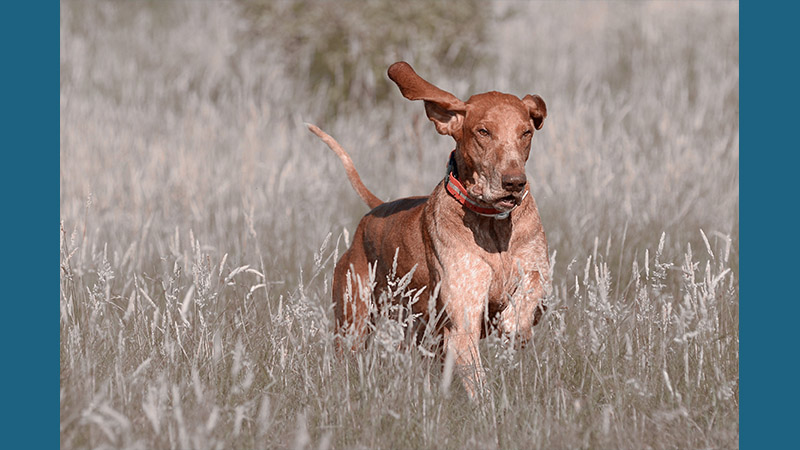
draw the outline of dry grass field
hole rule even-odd
[[[60,248],[60,424],[62,448],[180,449],[279,448],[738,448],[739,434],[739,14],[737,2],[546,2],[482,3],[398,2],[99,2],[61,0]],[[330,287],[333,265],[366,208],[352,190],[336,157],[304,128],[304,121],[319,124],[349,150],[367,186],[383,199],[426,194],[441,180],[452,141],[435,133],[419,102],[405,101],[384,74],[390,63],[407,59],[422,76],[460,97],[495,89],[519,95],[537,93],[547,101],[549,118],[536,134],[527,170],[547,234],[553,265],[553,291],[532,343],[522,350],[506,349],[493,336],[480,343],[492,397],[474,404],[423,347],[398,348],[406,324],[381,318],[368,350],[342,358],[333,351]]]

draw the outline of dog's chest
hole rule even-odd
[[[517,209],[512,217],[506,220],[499,220],[483,217],[454,208],[447,208],[453,204],[445,194],[442,198],[435,190],[431,197],[430,209],[433,213],[427,229],[431,239],[442,275],[441,280],[448,285],[447,290],[470,304],[477,302],[482,305],[488,299],[491,306],[502,308],[515,295],[523,294],[549,273],[546,241],[535,204],[532,199]]]
[[[524,239],[490,239],[484,242],[476,232],[472,239],[464,239],[454,235],[443,247],[447,250],[440,253],[443,270],[447,273],[445,280],[453,284],[453,291],[482,302],[488,298],[489,304],[498,307],[507,304],[510,298],[529,289],[533,280],[539,278],[542,271],[547,271],[547,267],[541,266],[547,261],[545,245],[538,245],[536,238]],[[490,233],[486,236],[497,238]]]
[[[538,277],[538,272],[542,269],[536,262],[542,259],[541,255],[537,255],[536,246],[530,245],[523,248],[514,248],[501,252],[484,254],[483,258],[492,274],[488,292],[489,304],[505,305],[511,296],[524,291],[529,287],[533,277]]]

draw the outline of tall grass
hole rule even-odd
[[[469,60],[409,40],[407,30],[388,35],[386,57],[379,43],[386,15],[366,16],[351,37],[338,21],[350,20],[330,3],[279,11],[249,3],[61,2],[61,443],[63,448],[466,448],[729,448],[738,446],[738,6],[734,3],[501,3],[482,13],[485,29],[462,41],[444,9],[413,21],[424,8],[413,3],[402,26],[444,33],[455,49],[479,39]],[[428,193],[441,178],[451,142],[435,133],[417,103],[407,102],[378,75],[396,54],[410,61],[429,80],[461,97],[491,89],[543,95],[551,115],[534,139],[528,170],[553,256],[553,291],[547,312],[526,349],[508,349],[494,336],[480,343],[492,396],[474,404],[426,347],[402,346],[404,323],[384,317],[377,321],[372,345],[360,353],[338,358],[332,345],[330,291],[332,268],[365,209],[350,187],[335,157],[305,130],[303,121],[319,123],[349,150],[366,184],[383,199]],[[341,36],[341,54],[318,72],[302,64],[319,57],[320,42],[301,38],[316,27],[323,36]],[[361,74],[325,82],[319,73],[336,72]],[[438,19],[449,25],[436,31],[424,28]],[[374,83],[375,90],[347,88]],[[353,45],[374,35],[368,45]]]

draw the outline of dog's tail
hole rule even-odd
[[[363,183],[350,157],[347,153],[339,144],[336,140],[316,126],[306,122],[308,129],[322,140],[329,148],[335,152],[341,161],[346,171],[348,179],[356,192],[371,210],[384,202],[369,191]]]

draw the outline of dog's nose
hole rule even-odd
[[[524,172],[515,172],[502,175],[502,184],[504,189],[511,192],[519,192],[523,190],[525,186],[526,182],[526,176]]]

